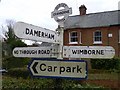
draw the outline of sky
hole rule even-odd
[[[79,15],[79,7],[84,4],[87,8],[87,14],[90,13],[102,12],[107,11],[118,10],[118,4],[119,0],[0,0],[0,30],[1,28],[1,26],[5,26],[6,22],[6,20],[14,20],[16,22],[20,21],[24,22],[38,26],[52,30],[55,30],[57,28],[58,24],[52,17],[51,19],[51,12],[55,10],[53,9],[60,3],[65,3],[70,7],[72,8],[72,14],[71,16],[75,15]],[[1,31],[0,32],[1,34]]]

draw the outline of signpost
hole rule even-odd
[[[72,14],[72,9],[68,7],[65,3],[61,3],[57,5],[54,10],[51,14],[51,17],[55,19],[56,23],[57,21],[60,27],[59,30],[60,33],[61,43],[60,43],[58,48],[59,52],[59,57],[57,58],[62,59],[63,57],[62,56],[63,50],[62,52],[63,44],[63,40],[64,28],[63,30],[65,20],[67,19],[70,14]],[[56,87],[59,88],[61,87],[61,80],[60,79],[56,79],[56,82],[59,84],[56,84]],[[63,9],[60,8],[65,8]]]
[[[65,3],[61,3],[57,5],[54,10],[51,14],[51,17],[55,19],[55,20],[60,26],[58,32],[57,31],[53,31],[43,28],[29,24],[21,22],[17,22],[14,26],[14,30],[15,34],[18,38],[20,38],[38,41],[52,43],[56,44],[54,45],[56,46],[40,47],[18,47],[13,50],[13,55],[16,57],[23,57],[42,58],[50,58],[48,59],[33,59],[29,66],[29,69],[33,76],[38,77],[43,77],[58,78],[62,78],[81,79],[86,79],[87,77],[87,65],[86,61],[82,60],[61,60],[64,58],[99,58],[108,59],[113,58],[115,54],[115,50],[110,46],[63,46],[63,41],[64,27],[64,23],[70,14],[72,14],[72,9],[68,7]],[[61,79],[56,79],[57,84],[56,85],[57,88],[60,87],[61,83]],[[52,59],[52,58],[56,58],[57,59]],[[60,9],[63,8],[65,9]]]
[[[38,58],[38,57],[41,58],[57,58],[58,56],[58,55],[57,51],[58,53],[57,46],[51,47],[53,46],[49,46],[47,47],[20,47],[14,48],[13,52],[13,56],[18,57],[25,57]]]
[[[21,38],[31,40],[45,42],[54,43],[59,44],[60,43],[59,39],[60,39],[58,34],[57,33],[57,32],[50,30],[40,27],[25,23],[21,22],[17,22],[14,26],[14,30],[15,34],[18,38]]]
[[[62,60],[46,59],[32,59],[34,60],[30,63],[29,68],[33,76],[37,77],[41,77],[54,78],[64,78],[79,79],[87,79],[87,72],[88,74],[87,69],[87,62],[82,60]]]
[[[63,57],[66,58],[100,58],[109,59],[114,57],[115,53],[115,51],[113,47],[109,46],[64,46],[63,49]]]
[[[64,25],[65,20],[67,19],[70,14],[72,14],[72,8],[69,8],[65,3],[61,3],[57,5],[54,10],[51,14],[51,17],[55,19],[56,23],[57,21],[59,25],[63,27]],[[59,8],[65,8],[63,9],[59,10],[61,9]]]

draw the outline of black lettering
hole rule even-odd
[[[51,39],[55,40],[54,39],[54,35],[51,35]]]
[[[33,35],[33,31],[32,28],[29,34],[33,36],[34,34]]]
[[[84,50],[79,50],[79,54],[84,54]]]
[[[39,32],[35,30],[34,31],[34,36],[39,36]]]
[[[46,67],[46,64],[42,63],[40,66],[40,70],[43,71],[47,70],[45,69],[47,68],[43,68]]]
[[[48,38],[52,39],[51,38],[51,35],[49,33]]]
[[[16,50],[15,49],[14,54],[19,54],[19,52],[20,51]]]
[[[54,73],[56,70],[57,66],[54,66]]]
[[[77,73],[82,73],[81,69],[83,68],[80,68],[77,64]]]
[[[27,28],[26,29],[25,34],[32,35],[32,36],[36,36],[46,38],[53,39],[54,41],[55,36],[53,34],[49,34],[44,32],[39,31]]]
[[[84,50],[84,54],[87,54],[87,50]]]
[[[48,71],[51,72],[52,72],[52,66],[48,66]]]
[[[39,33],[38,36],[41,37],[41,31],[37,32]]]
[[[75,72],[76,67],[73,67],[72,70],[72,72]]]
[[[21,50],[20,49],[20,54],[24,54],[25,53]]]
[[[23,52],[25,55],[27,53],[25,49]]]
[[[41,54],[41,51],[43,50],[38,50],[38,54]]]
[[[43,33],[42,31],[41,36],[44,37],[44,32]]]
[[[91,54],[91,50],[88,50],[87,54],[88,52],[89,56]]]
[[[104,55],[104,50],[101,50],[101,55]]]
[[[26,34],[29,34],[29,30],[30,29],[26,28]]]
[[[65,71],[65,67],[60,67],[60,74]]]
[[[30,50],[28,54],[37,54],[37,50]]]
[[[99,55],[101,54],[101,50],[96,50],[96,54],[100,54]]]
[[[92,50],[92,54],[96,55],[95,54],[95,50]]]
[[[71,72],[71,68],[70,67],[66,67],[66,72]]]
[[[48,33],[44,33],[46,34],[43,36],[48,37]]]
[[[73,55],[74,54],[77,54],[77,50],[72,50]]]
[[[50,49],[49,51],[48,49],[46,54],[50,54]]]
[[[50,50],[38,50],[38,54],[50,54]]]
[[[64,14],[69,13],[69,10],[65,11],[58,12],[53,14],[53,16],[60,15]]]

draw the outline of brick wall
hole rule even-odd
[[[83,29],[79,28],[80,29],[68,29],[64,31],[64,45],[71,46],[99,46],[97,45],[102,46],[112,46],[115,50],[116,55],[114,56],[118,57],[119,56],[120,58],[120,43],[118,43],[119,41],[118,42],[119,38],[119,34],[120,26],[111,26],[109,27],[104,27],[90,28]],[[102,33],[102,44],[93,44],[93,34],[96,30],[100,30]],[[78,44],[69,44],[69,32],[70,32],[73,31],[77,31],[78,33]],[[112,34],[112,37],[108,37],[108,34]],[[80,41],[80,31],[81,33],[81,44]]]

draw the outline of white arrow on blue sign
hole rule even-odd
[[[57,60],[53,59],[32,59],[34,60],[30,63],[29,68],[29,69],[34,77],[38,77],[53,78],[64,78],[79,79],[87,79],[87,62],[83,60],[61,60],[55,59]]]

